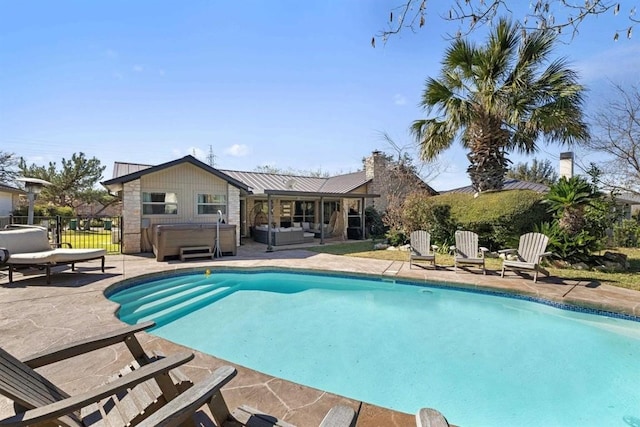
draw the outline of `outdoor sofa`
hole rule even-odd
[[[271,245],[275,246],[306,243],[313,241],[313,233],[306,232],[300,227],[271,227]],[[268,226],[255,226],[253,233],[254,241],[265,244],[269,244],[268,239]]]
[[[106,249],[73,249],[69,243],[67,248],[53,248],[49,242],[47,229],[39,226],[30,226],[28,227],[13,228],[0,230],[0,248],[8,256],[4,261],[9,268],[9,283],[13,283],[13,273],[16,267],[36,267],[45,269],[47,284],[51,284],[51,266],[59,264],[71,265],[73,272],[75,268],[75,263],[98,259],[101,259],[101,271],[104,272]]]

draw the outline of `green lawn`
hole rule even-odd
[[[62,233],[61,240],[62,243],[69,243],[74,248],[103,248],[107,250],[107,253],[120,253],[120,245],[112,242],[112,232],[107,230],[98,230],[66,230]]]
[[[547,267],[551,275],[566,279],[587,280],[640,291],[640,248],[614,248],[610,251],[625,253],[630,261],[630,270],[622,273],[611,273]],[[362,241],[355,243],[350,243],[326,245],[309,248],[309,250],[316,252],[347,256],[396,261],[409,261],[409,254],[403,251],[373,250],[374,242],[370,241]],[[438,265],[453,266],[453,256],[438,253],[437,260]],[[486,269],[501,270],[501,260],[494,258],[486,258]]]

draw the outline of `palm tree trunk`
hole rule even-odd
[[[501,190],[504,184],[504,178],[508,168],[509,161],[505,154],[504,149],[509,140],[509,136],[508,132],[502,129],[499,121],[487,119],[480,126],[471,126],[468,128],[472,143],[471,150],[467,155],[471,165],[466,169],[474,189],[478,192],[493,190]]]

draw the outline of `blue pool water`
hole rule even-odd
[[[154,318],[158,325],[151,333],[255,370],[348,397],[410,413],[425,405],[442,411],[452,423],[463,426],[633,426],[640,425],[640,322],[566,310],[525,300],[437,287],[419,286],[341,276],[264,272],[260,273],[224,272],[208,274],[202,273],[164,278],[130,287],[109,296],[121,305],[120,318],[131,324]]]

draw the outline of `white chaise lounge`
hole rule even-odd
[[[0,249],[5,249],[9,256],[4,261],[9,268],[9,283],[13,283],[13,273],[16,267],[45,267],[47,284],[50,284],[51,265],[64,264],[71,265],[72,271],[75,270],[75,263],[97,259],[101,259],[101,269],[104,273],[106,249],[100,249],[51,248],[48,238],[48,233],[45,228],[34,226],[0,230]]]

